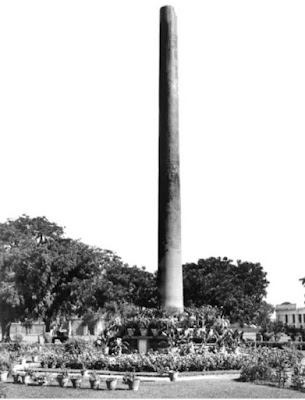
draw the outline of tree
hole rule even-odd
[[[263,300],[257,312],[257,314],[254,320],[255,324],[262,327],[263,328],[267,327],[271,322],[271,317],[275,310],[275,307],[271,304],[268,303],[264,300]]]
[[[147,307],[156,305],[156,299],[157,293],[154,274],[149,273],[144,269],[140,269],[123,264],[122,260],[113,252],[92,247],[78,241],[64,237],[64,229],[42,217],[32,218],[25,215],[15,220],[10,220],[0,226],[0,319],[3,333],[9,322],[18,320],[25,321],[41,319],[46,323],[48,328],[51,320],[60,315],[67,316],[74,314],[83,315],[88,311],[95,312],[104,306],[106,302],[117,300],[130,302]]]
[[[212,258],[205,259],[200,259],[197,264],[193,263],[183,265],[184,287],[184,297],[186,306],[193,304],[198,307],[204,305],[209,305],[221,308],[224,315],[229,317],[231,322],[248,323],[252,323],[266,293],[266,289],[268,282],[266,279],[266,274],[259,263],[243,262],[239,260],[235,266],[230,259],[224,258]]]
[[[27,318],[31,313],[31,305],[37,294],[31,289],[34,284],[40,292],[44,290],[44,276],[39,274],[35,276],[33,268],[35,264],[41,264],[45,257],[45,247],[52,243],[63,235],[63,230],[55,224],[50,223],[44,218],[37,218],[31,219],[27,216],[23,216],[15,221],[8,220],[6,223],[0,225],[0,313],[2,332],[4,333],[10,322],[22,318]],[[37,302],[37,306],[45,299],[39,298]],[[27,285],[31,281],[32,285]],[[39,287],[41,281],[43,284]]]
[[[73,285],[77,279],[92,276],[96,270],[94,250],[83,244],[63,237],[64,229],[41,217],[32,219],[27,216],[23,216],[14,221],[10,221],[0,225],[0,241],[1,257],[0,272],[1,276],[0,293],[1,321],[2,329],[12,320],[23,320],[42,319],[47,322],[58,312],[71,313],[73,306],[77,306],[73,290]]]
[[[78,290],[82,293],[82,303],[78,311],[80,315],[89,314],[95,316],[97,311],[103,315],[105,303],[120,303],[133,304],[137,306],[151,308],[157,306],[158,292],[156,284],[156,275],[136,267],[130,267],[125,264],[117,264],[104,267],[102,273],[94,277],[89,283],[85,280],[80,282]]]
[[[159,302],[156,273],[152,274],[143,268],[130,267],[111,251],[89,246],[79,241],[65,237],[63,228],[43,217],[31,218],[25,215],[15,220],[9,220],[5,223],[0,224],[0,321],[3,332],[10,322],[42,319],[48,327],[51,321],[58,316],[82,315],[86,314],[95,315],[111,302],[128,303],[143,307],[156,307]],[[216,306],[234,322],[246,323],[254,321],[260,311],[268,282],[260,264],[238,261],[236,266],[227,258],[210,258],[206,260],[201,259],[196,263],[183,265],[185,306]]]
[[[117,299],[119,294],[117,291],[120,287],[122,292],[124,291],[123,297],[124,301],[135,304],[136,306],[147,307],[156,307],[158,302],[157,277],[157,273],[149,273],[143,266],[141,269],[135,266],[131,267],[125,264],[116,269],[112,268],[107,268],[107,278],[113,285],[116,291],[113,297]]]

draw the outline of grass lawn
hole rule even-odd
[[[89,399],[100,398],[105,398],[109,399],[116,398],[215,398],[305,398],[304,393],[287,389],[259,385],[248,383],[239,382],[231,378],[212,378],[194,381],[160,382],[141,382],[139,391],[134,391],[128,390],[128,386],[119,381],[115,391],[106,390],[106,382],[101,383],[101,389],[95,390],[89,389],[89,383],[85,381],[81,389],[75,389],[71,387],[66,388],[62,388],[57,385],[47,386],[27,386],[23,384],[13,384],[10,380],[3,384],[7,392],[7,398],[85,398]]]

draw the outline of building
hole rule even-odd
[[[10,336],[12,339],[19,335],[20,336],[28,343],[35,343],[39,342],[39,337],[44,336],[45,332],[45,324],[43,323],[36,322],[31,325],[32,326],[27,326],[23,324],[19,323],[11,323],[10,328]]]
[[[14,340],[18,336],[22,338],[25,342],[30,343],[43,343],[47,335],[51,341],[53,335],[55,335],[55,332],[51,333],[46,331],[46,325],[42,322],[34,322],[32,325],[28,326],[20,322],[12,322],[10,325],[9,334],[10,338]],[[102,318],[90,326],[86,325],[81,318],[76,317],[72,317],[64,323],[60,325],[60,331],[65,332],[68,337],[74,337],[89,338],[93,339],[97,337],[105,328],[105,322]],[[2,334],[0,330],[0,341],[2,341]]]
[[[287,325],[296,327],[297,328],[304,328],[305,330],[305,307],[297,308],[296,304],[294,303],[285,302],[280,305],[277,305],[275,310],[276,314],[276,321],[280,321]]]

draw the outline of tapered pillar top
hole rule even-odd
[[[160,12],[160,20],[168,20],[166,21],[176,20],[176,15],[173,7],[168,5],[166,6],[161,7]]]

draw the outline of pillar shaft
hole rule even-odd
[[[183,312],[183,295],[181,249],[181,223],[179,145],[178,116],[178,69],[176,16],[172,7],[168,6],[160,8],[160,59],[159,82],[159,215],[158,238],[158,269],[161,304],[165,309],[171,309]]]

